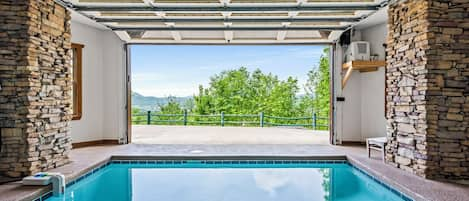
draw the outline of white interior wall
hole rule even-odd
[[[103,53],[101,49],[101,30],[76,22],[72,21],[71,25],[72,37],[72,43],[84,44],[82,55],[82,116],[80,120],[72,120],[71,125],[71,130],[72,142],[79,142],[97,140],[101,139],[103,134],[103,112],[101,112],[103,100],[103,86],[101,83],[103,77],[104,77],[102,57]]]
[[[363,73],[360,74],[361,102],[361,128],[362,140],[371,137],[382,137],[386,136],[385,102],[385,67],[380,67],[378,71]],[[387,28],[387,24],[383,23],[362,30],[362,40],[369,41],[371,54],[379,54],[378,59],[383,60],[385,59],[385,49],[382,44],[386,42]]]
[[[361,110],[362,112],[361,105],[361,89],[360,84],[361,86],[360,72],[354,71],[347,82],[345,88],[343,88],[342,96],[345,97],[345,102],[343,102],[343,130],[342,141],[361,141]]]
[[[125,135],[127,125],[126,118],[127,115],[125,107],[126,93],[126,84],[125,80],[126,74],[126,55],[124,49],[124,42],[120,40],[118,36],[112,32],[106,30],[103,40],[104,45],[103,48],[103,56],[105,75],[103,79],[104,83],[104,103],[103,111],[104,115],[104,126],[103,139],[119,139],[124,137]]]
[[[344,89],[341,88],[343,58],[342,57],[342,47],[337,45],[337,51],[335,61],[336,62],[335,69],[336,82],[335,97],[345,97],[345,102],[339,102],[335,101],[336,105],[336,134],[338,143],[345,141],[363,141],[369,137],[376,137],[385,136],[386,122],[384,114],[384,102],[385,78],[384,67],[380,67],[378,71],[362,73],[358,71],[354,71],[348,81]],[[352,37],[353,42],[361,40],[370,42],[371,54],[379,54],[379,59],[384,60],[385,48],[381,45],[386,42],[387,33],[386,20],[382,19],[383,22],[370,26],[362,27],[356,31]]]
[[[84,45],[82,67],[82,119],[71,121],[71,135],[73,143],[98,140],[107,139],[119,139],[124,136],[125,128],[125,112],[124,105],[125,92],[124,88],[125,66],[125,53],[123,47],[123,43],[112,31],[104,29],[98,26],[90,26],[89,22],[85,22],[77,14],[72,14],[71,30],[73,43],[79,43]]]

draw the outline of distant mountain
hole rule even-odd
[[[144,96],[136,92],[132,92],[131,96],[132,100],[132,108],[138,108],[144,111],[150,111],[148,110],[155,111],[159,111],[159,105],[164,105],[168,103],[168,97],[160,97],[148,96]],[[192,99],[191,95],[187,97],[174,97],[175,100],[184,108],[184,107],[188,101],[192,100]]]
[[[144,96],[136,92],[132,92],[131,99],[132,97],[132,108],[137,108],[143,111],[159,111],[159,105],[164,105],[168,103],[168,97],[160,97],[148,96]],[[193,98],[192,96],[188,96],[186,97],[173,97],[179,104],[183,109],[191,109],[192,106],[188,105],[188,102],[192,102],[193,105]],[[296,96],[298,100],[305,96],[308,96],[305,94],[297,94]]]

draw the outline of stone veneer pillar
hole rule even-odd
[[[391,2],[389,6],[389,13],[386,67],[387,99],[387,134],[389,143],[386,149],[386,160],[395,166],[426,178],[448,180],[469,180],[469,9],[469,0],[401,0]]]
[[[70,58],[71,51],[70,32],[70,13],[64,8],[52,0],[1,0],[0,5],[0,129],[1,134],[0,173],[13,177],[18,177],[60,166],[68,162],[68,153],[71,148],[69,129],[71,97]]]

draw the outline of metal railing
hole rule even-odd
[[[219,114],[209,114],[205,115],[197,114],[190,114],[186,111],[180,114],[161,114],[154,112],[148,111],[144,113],[136,113],[132,114],[132,124],[141,125],[200,125],[225,126],[230,126],[273,127],[299,127],[310,128],[316,130],[329,130],[329,115],[323,115],[321,116],[319,112],[315,112],[311,116],[305,117],[283,117],[266,115],[262,112],[258,114],[226,114],[222,112]]]

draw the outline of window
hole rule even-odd
[[[72,86],[72,92],[71,96],[72,100],[72,104],[71,106],[73,113],[72,120],[77,120],[81,119],[82,113],[82,50],[84,46],[80,44],[77,44],[73,43],[72,46],[72,53],[71,58],[72,66],[71,70]]]

